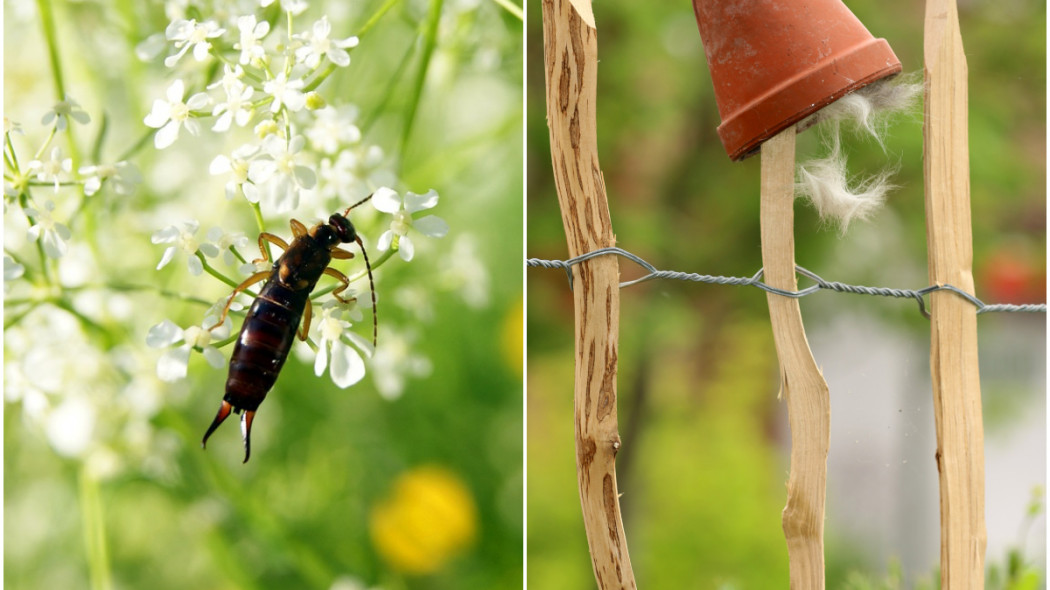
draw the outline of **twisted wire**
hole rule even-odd
[[[910,298],[916,301],[923,317],[930,318],[923,296],[936,291],[952,291],[976,306],[978,314],[997,312],[1019,312],[1046,313],[1046,304],[986,304],[971,294],[952,285],[933,285],[920,289],[903,289],[854,285],[824,279],[812,271],[800,266],[795,267],[797,273],[816,282],[812,286],[796,291],[784,290],[762,282],[763,272],[762,268],[751,277],[734,277],[707,275],[657,269],[639,256],[617,247],[608,247],[595,250],[567,260],[549,260],[530,258],[526,260],[527,267],[558,268],[564,269],[571,289],[573,285],[572,267],[597,256],[614,255],[625,258],[639,265],[647,271],[646,275],[620,284],[621,288],[656,279],[680,280],[712,284],[756,287],[770,293],[797,299],[822,290],[837,292],[897,298]]]

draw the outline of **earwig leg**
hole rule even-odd
[[[259,236],[258,241],[259,247],[262,257],[253,260],[253,264],[256,264],[260,262],[267,262],[271,260],[269,252],[263,242],[269,242],[279,247],[283,250],[287,250],[290,246],[283,239],[273,234],[266,232],[262,232]]]
[[[300,328],[299,335],[299,339],[306,342],[307,338],[312,317],[312,303],[310,299],[307,299],[302,323]]]
[[[202,440],[202,448],[206,448],[206,442],[210,436],[216,429],[229,415],[232,409],[232,405],[223,399],[219,410],[215,418],[210,426],[207,430]]]
[[[345,304],[354,300],[346,298],[341,294],[349,287],[349,279],[342,273],[328,266],[323,272],[328,275],[333,277],[342,283],[332,291],[332,295],[339,301]]]
[[[270,271],[262,271],[254,274],[247,279],[235,288],[223,309],[218,322],[209,328],[209,330],[214,330],[223,324],[228,314],[229,309],[236,295],[251,286],[269,277],[271,273]]]
[[[295,219],[290,219],[290,225],[294,238],[299,238],[303,236],[308,234],[308,228],[302,223]]]
[[[338,248],[333,248],[329,251],[334,259],[350,259],[354,257],[354,253]]]
[[[243,414],[241,420],[242,433],[244,441],[245,453],[245,457],[242,463],[247,463],[250,456],[250,435],[252,422],[256,412],[253,410],[246,410]]]

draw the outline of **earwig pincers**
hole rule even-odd
[[[231,356],[224,397],[217,415],[202,438],[202,449],[215,429],[232,413],[240,414],[245,451],[244,463],[250,458],[250,432],[255,413],[274,383],[287,357],[299,326],[299,339],[306,341],[312,315],[310,295],[322,275],[328,275],[341,282],[331,293],[341,303],[351,303],[342,294],[349,286],[349,278],[328,265],[334,259],[351,259],[355,254],[340,248],[341,244],[356,242],[364,256],[371,289],[373,312],[373,346],[377,339],[377,321],[374,282],[370,264],[362,241],[347,216],[351,210],[369,200],[370,195],[341,213],[334,213],[328,220],[309,228],[293,218],[290,223],[293,236],[291,244],[270,233],[260,233],[258,242],[262,257],[253,261],[257,263],[271,260],[264,242],[269,242],[285,250],[269,270],[255,273],[235,288],[224,308],[216,327],[224,322],[235,296],[256,283],[266,281],[248,311]]]

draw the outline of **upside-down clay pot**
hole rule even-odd
[[[740,160],[756,152],[762,142],[847,94],[873,82],[901,71],[901,64],[885,40],[875,38],[840,0],[692,0],[711,75],[721,120],[718,133],[731,160]]]

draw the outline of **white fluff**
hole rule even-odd
[[[840,234],[844,234],[852,220],[864,220],[870,217],[883,203],[888,192],[896,187],[888,181],[895,171],[891,169],[851,184],[847,175],[846,160],[839,146],[838,132],[836,129],[831,152],[826,158],[814,159],[799,165],[796,192],[810,201],[816,209],[822,221],[838,223]]]
[[[800,123],[799,130],[819,122],[829,152],[827,156],[799,164],[796,192],[814,205],[823,221],[836,223],[842,235],[853,220],[866,220],[882,205],[888,192],[896,187],[888,181],[896,171],[896,167],[888,168],[879,173],[851,183],[847,173],[846,158],[841,147],[841,123],[846,122],[874,138],[883,149],[882,135],[887,116],[910,108],[922,88],[921,84],[909,82],[907,78],[891,80],[882,80],[843,97]]]

